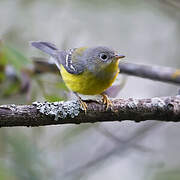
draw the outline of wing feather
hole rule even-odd
[[[58,50],[54,44],[47,42],[37,41],[35,42],[31,42],[31,45],[50,55],[52,58],[57,67],[60,69],[60,65],[61,63],[66,70],[66,71],[72,74],[79,74],[83,72],[84,71],[83,64],[79,62],[80,63],[73,62],[72,60],[72,56],[73,52],[77,49],[71,49],[66,51],[62,51]]]

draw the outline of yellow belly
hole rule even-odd
[[[99,78],[91,73],[92,72],[85,71],[81,74],[77,75],[68,73],[62,65],[61,66],[61,74],[64,81],[67,87],[71,90],[78,93],[86,95],[95,95],[100,94],[110,87],[116,78],[119,72],[118,66],[118,62],[112,65],[104,70],[107,74],[104,76],[100,78]]]

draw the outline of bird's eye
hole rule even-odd
[[[105,53],[101,53],[100,56],[100,58],[104,61],[105,61],[109,58],[108,57]]]

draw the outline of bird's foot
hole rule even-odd
[[[78,94],[77,92],[73,92],[76,96],[77,97],[81,107],[85,112],[86,115],[87,110],[87,106],[86,102],[84,102]]]
[[[82,109],[85,111],[85,115],[87,111],[87,106],[86,102],[85,102],[80,98],[78,98],[80,104]]]
[[[106,94],[103,93],[101,94],[103,103],[104,104],[106,105],[106,110],[107,112],[108,108],[113,106],[113,105],[111,101]]]

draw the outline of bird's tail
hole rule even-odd
[[[57,53],[58,50],[54,44],[47,42],[34,41],[30,43],[32,44],[31,45],[35,47],[48,54],[54,57],[58,54]]]
[[[58,55],[61,55],[61,51],[58,51],[58,50],[54,44],[48,42],[44,42],[36,41],[37,42],[33,41],[35,42],[31,42],[31,45],[50,55],[51,56],[50,60],[55,63],[59,70],[60,70],[60,66],[61,62],[60,58],[57,57],[61,57]]]

